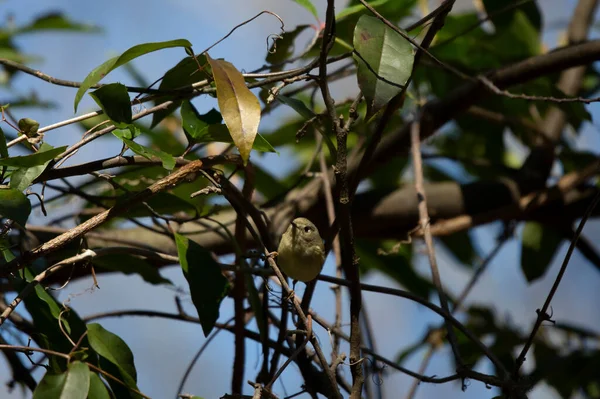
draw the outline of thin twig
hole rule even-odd
[[[441,306],[447,313],[449,310],[448,302],[442,284],[435,254],[433,243],[433,239],[430,228],[430,221],[428,213],[424,187],[423,177],[422,162],[420,148],[420,137],[419,135],[420,125],[419,121],[420,115],[417,115],[412,125],[411,134],[412,152],[415,180],[415,187],[418,199],[418,207],[421,229],[423,233],[426,245],[433,282],[438,292]],[[460,369],[463,365],[459,350],[456,336],[451,326],[447,321],[446,325],[449,339],[456,363]]]
[[[562,264],[555,280],[541,309],[536,309],[537,317],[529,337],[519,355],[515,363],[515,368],[513,372],[513,378],[517,378],[519,373],[520,368],[524,363],[527,354],[541,325],[545,321],[551,321],[551,317],[547,312],[550,306],[551,301],[556,293],[564,275],[579,238],[581,235],[584,227],[591,214],[600,201],[600,192],[598,192],[588,207],[580,222],[573,238],[570,244]]]

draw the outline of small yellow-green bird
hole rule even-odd
[[[321,271],[325,260],[325,250],[323,241],[316,226],[309,220],[305,218],[295,218],[281,238],[277,253],[278,265],[290,278],[307,283],[315,279]]]

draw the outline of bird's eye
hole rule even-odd
[[[304,226],[304,231],[307,233],[311,231],[312,230],[311,227],[307,226],[305,228]]]

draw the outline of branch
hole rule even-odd
[[[113,207],[89,219],[85,222],[72,229],[5,264],[0,267],[0,276],[6,276],[16,271],[21,269],[26,265],[41,257],[49,254],[57,250],[114,217],[118,216],[124,213],[134,205],[145,200],[162,191],[172,188],[185,181],[196,177],[196,174],[202,170],[203,166],[202,161],[194,161],[153,184],[146,189],[119,203]]]

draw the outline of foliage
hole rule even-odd
[[[496,308],[467,298],[505,243],[515,241],[521,249],[519,265],[504,265],[521,273],[523,283],[534,284],[551,277],[560,286],[574,248],[600,270],[600,254],[573,226],[598,215],[598,149],[578,147],[577,140],[592,119],[591,108],[580,97],[592,97],[600,86],[599,75],[589,60],[598,59],[600,51],[578,34],[590,31],[589,21],[570,21],[566,46],[546,52],[541,40],[549,28],[542,17],[543,2],[482,0],[479,12],[451,10],[452,1],[443,2],[426,21],[409,25],[423,15],[425,1],[351,0],[342,10],[322,9],[310,0],[292,0],[309,22],[290,29],[265,52],[265,66],[256,74],[243,73],[249,64],[211,57],[214,46],[198,54],[187,39],[137,44],[93,69],[81,83],[63,82],[25,66],[36,58],[17,45],[21,36],[50,31],[99,33],[99,28],[76,22],[61,13],[44,14],[26,24],[0,26],[1,84],[7,101],[1,105],[0,152],[0,311],[0,345],[17,383],[27,386],[34,398],[146,398],[138,383],[139,359],[122,337],[78,313],[52,291],[82,278],[101,286],[106,273],[137,276],[153,289],[176,288],[177,313],[166,314],[153,309],[132,312],[198,323],[208,344],[219,331],[231,331],[235,337],[231,397],[253,392],[244,386],[249,369],[246,342],[256,341],[263,352],[253,394],[270,391],[278,395],[278,372],[294,373],[280,357],[296,362],[305,391],[339,399],[348,385],[355,398],[374,390],[373,382],[382,366],[405,373],[411,358],[426,349],[438,357],[451,353],[457,375],[448,379],[423,373],[421,381],[439,384],[459,380],[494,388],[489,397],[520,397],[544,383],[554,389],[557,397],[598,397],[598,327],[570,324],[564,314],[552,314],[553,287],[542,309],[536,302],[524,303],[534,325],[519,326],[501,316]],[[304,300],[295,302],[283,279],[275,278],[277,240],[295,215],[313,219],[328,247],[334,247],[343,279],[321,278],[348,287],[335,307],[337,322],[318,316],[320,303],[303,290]],[[370,291],[395,296],[436,313],[440,324],[419,327],[424,333],[416,342],[396,342],[397,347],[377,347],[372,336],[388,327],[369,324]],[[49,127],[31,118],[24,106],[45,109],[49,103],[16,90],[22,80],[35,77],[74,88],[74,111],[86,94],[95,101],[99,112]],[[183,48],[188,56],[176,59],[153,86],[131,61],[170,48]],[[81,138],[53,148],[43,134],[76,123],[87,132]],[[321,348],[338,355],[339,340],[348,341],[350,373],[333,374]],[[81,164],[64,163],[81,148],[92,149],[101,139],[122,149],[104,160],[93,150]],[[465,288],[450,286],[445,254],[468,279]],[[179,264],[184,289],[161,274],[162,268]],[[111,72],[120,67],[140,88],[113,81]],[[42,357],[32,368],[13,352],[40,352]],[[376,276],[382,277],[399,289],[358,283]],[[184,291],[195,310],[191,316],[181,305]],[[332,83],[341,83],[348,99],[330,91]],[[308,305],[316,308],[311,329],[306,317]],[[51,216],[42,227],[35,209]],[[300,42],[310,30],[313,39],[307,49]],[[233,302],[234,318],[226,322],[223,316]],[[314,326],[325,325],[331,340]],[[34,371],[42,365],[46,371],[39,379]],[[276,122],[260,123],[271,112]],[[552,333],[538,331],[551,324]],[[316,339],[303,339],[314,330]],[[293,110],[287,118],[277,112]],[[504,287],[508,298],[514,287]]]

